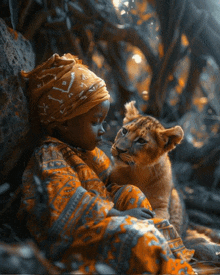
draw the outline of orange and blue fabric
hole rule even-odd
[[[140,220],[130,216],[114,216],[108,217],[108,213],[113,207],[121,211],[138,207],[143,207],[151,209],[149,202],[142,192],[137,187],[130,185],[121,187],[114,184],[108,185],[108,179],[111,168],[110,160],[100,149],[96,148],[92,151],[85,151],[68,145],[53,137],[46,137],[35,151],[23,175],[23,197],[19,214],[26,217],[28,229],[39,245],[46,253],[47,257],[53,261],[60,260],[68,265],[74,255],[82,255],[79,270],[88,274],[92,274],[96,261],[102,262],[113,268],[117,274],[195,274],[189,262],[193,255],[193,252],[185,248],[180,237],[172,225],[168,221],[156,219]]]

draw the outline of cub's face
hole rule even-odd
[[[137,165],[152,165],[158,162],[161,157],[166,153],[171,150],[175,148],[176,144],[180,143],[183,137],[183,131],[181,127],[177,126],[167,129],[165,129],[159,121],[154,118],[150,116],[144,116],[140,114],[134,105],[135,103],[133,100],[125,105],[126,112],[125,117],[123,121],[124,124],[117,134],[113,145],[112,146],[111,151],[115,161],[115,165],[125,166],[130,165],[130,166]]]
[[[146,117],[142,116],[126,124],[121,128],[117,134],[113,145],[111,151],[115,161],[115,164],[126,165],[131,165],[135,164],[144,165],[148,165],[156,163],[158,160],[166,151],[164,148],[164,143],[160,141],[160,136],[159,134],[160,130],[164,130],[164,128],[157,120],[152,117],[146,116]]]

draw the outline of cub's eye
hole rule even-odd
[[[142,138],[137,138],[139,139],[135,142],[142,144],[148,143],[147,142],[146,140]]]
[[[122,135],[126,135],[128,131],[127,130],[126,128],[122,128]]]

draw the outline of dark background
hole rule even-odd
[[[78,56],[92,70],[106,81],[112,99],[110,112],[107,118],[108,126],[106,136],[105,135],[107,152],[117,131],[121,126],[124,110],[124,105],[127,101],[136,100],[138,108],[144,113],[155,116],[167,127],[181,125],[184,130],[185,136],[184,140],[170,155],[172,161],[175,182],[180,186],[187,206],[189,216],[192,221],[218,229],[220,224],[220,140],[219,136],[220,126],[220,84],[219,73],[220,57],[219,53],[220,43],[220,24],[218,20],[220,12],[220,1],[208,0],[169,0],[165,1],[153,0],[132,0],[124,1],[96,0],[28,0],[24,1],[12,0],[1,0],[0,16],[6,25],[14,31],[14,35],[20,33],[31,45],[35,56],[32,61],[36,66],[46,60],[54,53],[63,54],[68,52]],[[9,242],[19,240],[17,233],[13,226],[11,217],[15,215],[19,201],[21,176],[31,151],[30,146],[27,154],[24,150],[7,170],[4,165],[7,161],[7,157],[1,159],[2,175],[0,183],[1,209],[0,216],[2,223],[0,230],[2,240]],[[1,70],[2,82],[6,78]],[[10,123],[6,121],[6,125],[10,128]],[[3,126],[3,115],[0,119]],[[3,103],[1,94],[0,103]]]

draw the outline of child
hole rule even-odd
[[[147,199],[139,189],[131,185],[121,187],[111,183],[107,188],[108,177],[111,170],[110,161],[104,153],[96,147],[105,132],[102,125],[110,106],[109,95],[104,81],[98,77],[85,66],[76,57],[69,54],[62,56],[54,54],[50,59],[29,73],[22,72],[22,76],[29,79],[29,93],[30,107],[32,119],[38,119],[42,130],[45,134],[40,145],[34,152],[23,175],[23,196],[20,213],[26,214],[27,226],[31,234],[52,261],[62,260],[66,264],[70,263],[72,255],[80,254],[82,258],[81,269],[91,273],[94,268],[95,262],[101,261],[109,265],[119,274],[139,274],[143,273],[162,274],[195,274],[188,262],[192,256],[192,252],[186,249],[174,228],[165,220],[154,219],[151,207]]]

